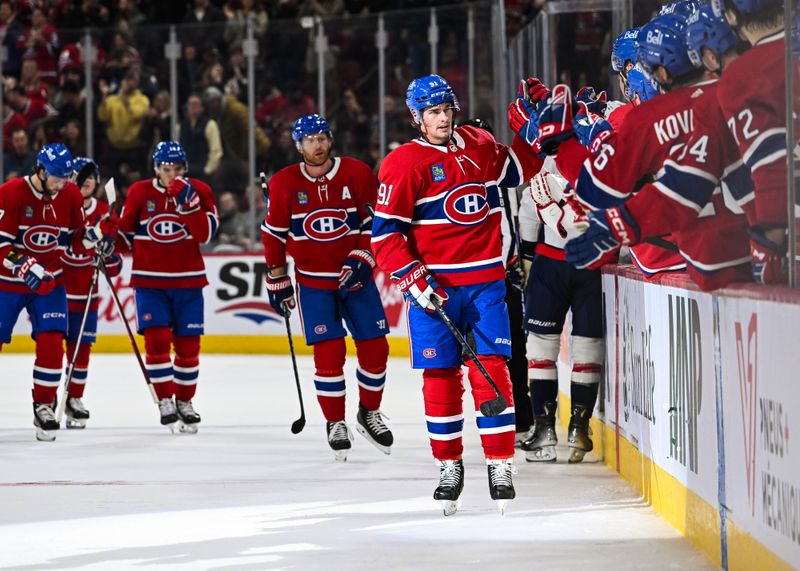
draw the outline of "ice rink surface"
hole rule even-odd
[[[712,565],[601,462],[567,465],[565,448],[560,447],[558,464],[529,465],[518,450],[517,497],[501,518],[489,497],[486,472],[472,415],[465,424],[465,484],[460,512],[446,519],[432,496],[438,473],[430,454],[423,416],[420,373],[411,371],[405,358],[391,360],[383,408],[396,439],[391,457],[379,452],[354,431],[357,396],[353,363],[348,361],[348,421],[356,438],[347,463],[334,463],[313,389],[311,357],[300,360],[308,423],[301,435],[293,436],[288,429],[299,412],[289,356],[203,356],[196,408],[204,418],[198,435],[171,435],[160,423],[133,355],[94,355],[85,400],[92,415],[86,430],[60,430],[54,444],[35,441],[30,400],[32,355],[0,355],[0,569],[102,571],[121,569],[217,570],[338,569],[461,569],[468,568],[544,570],[711,569]]]

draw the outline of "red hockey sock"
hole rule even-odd
[[[320,342],[313,345],[315,368],[314,380],[318,401],[324,416],[328,422],[336,422],[345,419],[345,382],[343,369],[346,355],[346,346],[344,338],[339,338]]]
[[[480,355],[479,359],[507,401],[508,406],[500,415],[493,417],[486,417],[482,415],[479,408],[481,403],[496,398],[496,394],[475,363],[471,360],[467,362],[468,372],[476,413],[476,421],[485,453],[486,459],[505,459],[514,457],[515,418],[512,386],[508,369],[504,357],[497,355]]]
[[[59,331],[47,331],[38,333],[36,340],[36,356],[33,369],[33,401],[39,403],[52,403],[55,399],[60,381],[64,357],[63,340],[63,333]]]
[[[199,372],[200,336],[175,336],[174,341],[175,352],[176,354],[174,361],[174,381],[175,395],[178,400],[185,401],[191,400],[195,394]]]
[[[170,348],[172,340],[172,333],[170,327],[151,327],[144,329],[146,369],[158,399],[172,398],[174,393],[173,370],[170,354]]]
[[[376,410],[380,407],[385,383],[389,346],[385,336],[373,339],[365,340],[355,342],[356,346],[358,365],[356,373],[358,379],[360,404],[368,410]]]
[[[85,385],[88,375],[88,369],[92,345],[88,343],[81,343],[79,347],[74,369],[68,392],[68,396],[72,398],[80,398],[84,395]],[[69,361],[74,351],[75,346],[74,342],[67,342],[67,360]]]
[[[438,460],[456,460],[462,458],[463,448],[462,438],[463,428],[463,410],[462,399],[464,390],[463,379],[463,373],[460,366],[450,368],[432,368],[423,370],[423,391],[426,421],[433,456]]]

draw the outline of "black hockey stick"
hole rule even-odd
[[[75,347],[72,353],[69,363],[61,401],[59,402],[56,414],[56,421],[60,424],[63,418],[70,387],[72,383],[76,361],[80,348],[85,327],[92,301],[92,295],[98,280],[99,272],[99,263],[95,263],[91,284],[88,290],[87,298],[82,315],[81,321],[76,340]]]
[[[293,341],[289,318],[289,310],[285,309],[283,314],[289,345],[293,368],[300,409],[301,414],[299,418],[292,423],[291,430],[292,434],[299,434],[303,429],[306,422],[303,397],[300,382],[295,351]],[[265,172],[259,173],[263,195],[266,203],[269,197],[269,189]]]
[[[126,328],[127,334],[145,381],[153,399],[154,403],[158,404],[158,398],[153,387],[140,352],[129,323],[123,311],[122,305],[106,268],[104,261],[100,257],[98,266],[101,270],[105,278],[115,304],[118,313]]]
[[[87,162],[81,169],[78,173],[75,181],[77,186],[80,188],[83,184],[94,172],[95,167],[91,162]],[[98,186],[100,181],[97,181]]]
[[[502,413],[508,406],[507,401],[501,393],[495,382],[479,359],[477,354],[467,342],[462,333],[458,330],[444,311],[438,300],[434,297],[431,297],[431,303],[434,305],[436,312],[459,343],[462,349],[476,365],[496,394],[496,398],[481,403],[479,407],[482,414],[486,417],[493,417]]]

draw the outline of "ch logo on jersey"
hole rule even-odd
[[[309,214],[303,221],[303,230],[306,236],[313,241],[322,242],[327,242],[334,241],[343,237],[349,233],[350,229],[347,223],[347,211],[338,209],[320,209]]]
[[[146,227],[147,233],[153,241],[165,244],[178,242],[188,236],[186,229],[176,214],[170,213],[162,213],[151,218]]]
[[[448,219],[456,224],[469,226],[481,223],[487,218],[490,210],[487,198],[486,189],[484,185],[476,183],[468,183],[450,191],[445,198],[443,205],[444,212]]]
[[[25,231],[22,237],[22,242],[25,248],[29,251],[36,254],[46,253],[57,249],[58,245],[58,239],[60,231],[57,227],[40,225],[31,227]]]

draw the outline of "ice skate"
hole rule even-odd
[[[80,397],[68,397],[67,400],[65,409],[66,419],[66,428],[71,429],[81,429],[85,428],[87,419],[90,419],[90,413],[85,407]]]
[[[513,486],[512,475],[517,472],[513,464],[513,459],[502,459],[500,460],[488,460],[488,474],[490,494],[492,499],[496,501],[501,515],[504,515],[506,505],[508,501],[515,498],[515,490]]]
[[[593,447],[593,443],[591,439],[591,430],[589,426],[590,412],[584,405],[575,405],[572,409],[572,413],[568,429],[568,445],[570,449],[569,463],[578,463],[582,461],[586,453],[592,451]]]
[[[439,481],[439,485],[435,490],[433,496],[435,500],[439,501],[442,507],[444,516],[450,516],[456,513],[460,505],[460,496],[463,489],[464,479],[464,469],[462,460],[446,460],[444,461],[436,461],[440,468]]]
[[[335,462],[346,462],[348,452],[352,445],[352,434],[347,424],[343,421],[329,422],[326,425],[329,444],[335,455]]]
[[[534,427],[535,426],[531,426],[528,430],[526,430],[515,432],[515,448],[521,448],[524,441],[530,439],[533,433]]]
[[[169,427],[170,431],[174,433],[175,431],[175,426],[178,420],[178,415],[175,404],[172,398],[166,398],[158,400],[158,405],[160,416],[160,421],[162,425]]]
[[[55,434],[51,431],[59,430],[60,426],[55,417],[54,411],[55,403],[49,404],[37,403],[33,402],[34,419],[33,423],[36,429],[36,439],[40,441],[53,442],[56,438]]]
[[[393,443],[393,434],[385,424],[382,413],[378,410],[368,410],[359,404],[359,411],[357,415],[357,423],[356,428],[357,432],[363,436],[380,451],[388,455],[391,453],[391,447]]]
[[[179,427],[180,432],[193,434],[197,433],[199,424],[201,420],[200,416],[193,408],[192,401],[183,401],[176,399],[176,405],[178,418],[180,422]]]
[[[555,426],[555,419],[556,405],[553,401],[548,401],[543,404],[545,414],[535,417],[534,424],[530,437],[523,442],[521,447],[525,452],[526,461],[531,462],[555,462],[557,458],[556,452],[557,436]]]

